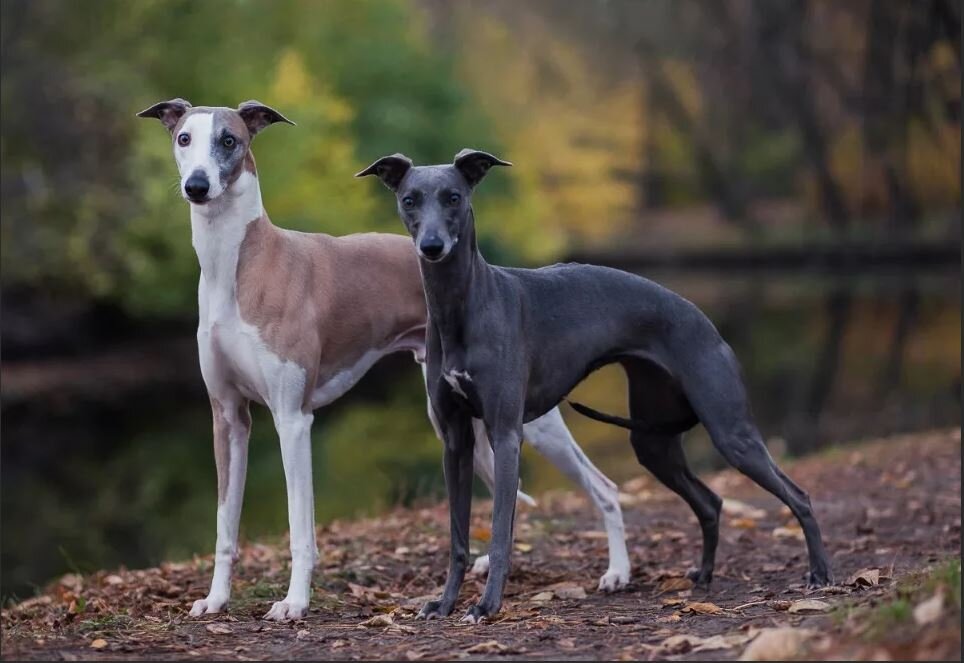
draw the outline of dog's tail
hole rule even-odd
[[[589,418],[602,422],[618,426],[633,431],[645,433],[664,435],[677,435],[689,430],[699,423],[698,418],[694,415],[685,420],[663,423],[651,423],[604,413],[579,403],[567,399],[566,402],[577,412]]]

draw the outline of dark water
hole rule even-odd
[[[837,441],[903,431],[960,424],[960,285],[958,269],[922,275],[825,276],[774,274],[680,276],[672,273],[647,274],[704,307],[742,361],[757,422],[775,454],[805,454]],[[193,388],[126,397],[120,405],[92,405],[82,398],[62,400],[55,409],[40,403],[4,409],[2,424],[2,593],[23,596],[59,573],[124,565],[136,567],[213,550],[216,491],[208,405],[196,379]],[[410,359],[400,356],[375,369],[351,395],[315,417],[313,465],[318,522],[369,513],[442,495],[440,451],[426,418],[419,373]],[[241,536],[248,539],[282,534],[286,528],[285,492],[278,443],[266,413],[255,413]],[[624,432],[564,412],[589,456],[618,482],[639,474]],[[578,399],[606,411],[625,412],[625,383],[619,368],[609,367],[590,377],[577,391]],[[560,474],[526,450],[523,486],[533,493],[566,485]],[[704,471],[721,463],[699,427],[688,435],[686,445],[693,464]]]

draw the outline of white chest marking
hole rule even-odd
[[[458,380],[464,380],[467,382],[471,382],[471,378],[467,371],[450,370],[448,373],[443,374],[443,377],[453,390],[465,399],[467,396]]]
[[[304,396],[306,373],[304,368],[273,353],[262,340],[258,329],[242,319],[238,305],[236,277],[239,253],[249,223],[260,216],[263,211],[256,176],[244,171],[230,191],[205,206],[192,205],[192,241],[200,262],[198,343],[202,373],[209,390],[216,397],[221,390],[237,389],[246,397],[273,408],[288,409],[300,406]]]

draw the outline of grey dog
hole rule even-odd
[[[690,505],[699,520],[703,536],[702,564],[690,576],[702,586],[711,581],[718,538],[720,498],[688,469],[681,444],[681,433],[702,422],[718,451],[731,464],[786,504],[801,524],[809,553],[809,585],[818,586],[832,582],[831,570],[807,493],[790,480],[773,461],[752,418],[737,358],[707,317],[691,302],[645,278],[602,266],[563,264],[537,269],[504,268],[487,264],[477,247],[471,193],[492,166],[512,165],[484,152],[462,149],[451,165],[418,166],[401,153],[381,158],[357,176],[375,175],[396,194],[399,214],[416,245],[428,307],[427,362],[428,393],[444,442],[444,469],[450,509],[451,545],[448,575],[442,598],[428,602],[418,615],[426,619],[450,615],[466,572],[473,468],[473,417],[483,420],[495,454],[495,488],[489,575],[480,602],[470,607],[463,620],[474,624],[499,612],[509,567],[523,425],[556,406],[589,373],[608,363],[621,363],[628,377],[630,419],[624,419],[577,405],[582,414],[631,429],[631,443],[639,462]]]

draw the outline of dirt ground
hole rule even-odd
[[[606,570],[606,539],[589,504],[580,493],[543,494],[536,508],[520,507],[516,547],[504,608],[493,623],[470,627],[457,621],[483,588],[480,579],[467,579],[460,605],[450,619],[425,623],[414,619],[418,607],[442,585],[447,564],[447,513],[444,506],[396,511],[377,519],[335,523],[318,531],[321,554],[310,613],[304,621],[279,625],[260,618],[286,592],[288,555],[284,545],[245,545],[228,614],[192,621],[186,614],[193,600],[205,596],[211,573],[210,557],[154,569],[105,571],[89,576],[67,576],[39,596],[2,610],[2,658],[7,659],[383,659],[404,660],[473,658],[620,659],[714,659],[750,656],[830,658],[960,658],[960,607],[944,600],[929,620],[893,619],[875,628],[874,610],[898,598],[902,582],[961,555],[961,442],[959,429],[842,446],[818,456],[782,465],[811,495],[839,584],[813,593],[803,589],[806,557],[801,531],[780,503],[736,473],[727,470],[707,478],[709,485],[726,498],[715,578],[709,593],[692,589],[682,576],[698,559],[701,539],[695,519],[681,500],[644,475],[621,486],[633,574],[629,588],[610,596],[596,591],[597,578]],[[491,504],[485,501],[474,509],[472,534],[476,549],[484,548]],[[792,627],[794,631],[764,631],[776,627]]]

